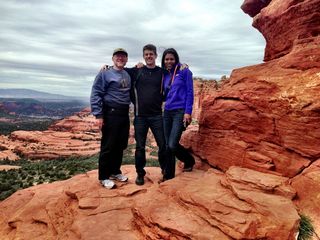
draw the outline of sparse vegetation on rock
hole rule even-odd
[[[0,161],[0,165],[7,165],[22,166],[18,169],[12,169],[5,171],[0,171],[0,200],[3,200],[18,190],[30,187],[35,185],[68,179],[75,175],[89,171],[98,168],[98,154],[89,158],[83,157],[60,158],[55,160],[39,161],[29,161],[25,159],[16,161],[4,160]],[[123,165],[130,164],[134,164],[134,152],[135,144],[130,144],[124,153]],[[158,166],[158,160],[149,158],[147,161],[147,166]]]
[[[314,233],[314,228],[312,224],[312,220],[307,216],[303,214],[300,214],[301,220],[300,219],[299,231],[298,240],[308,240],[312,239],[312,237]]]

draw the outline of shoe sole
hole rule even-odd
[[[191,167],[189,168],[185,168],[184,167],[183,172],[192,172],[193,168]]]
[[[101,184],[104,188],[108,189],[112,189],[116,188],[116,184],[115,183],[112,187],[108,187],[102,184]]]
[[[144,185],[144,181],[143,183],[135,182],[135,184],[140,186]]]
[[[135,183],[135,184],[140,186],[144,185],[145,182],[144,181],[140,182],[136,180]]]

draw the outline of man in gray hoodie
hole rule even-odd
[[[122,48],[116,48],[113,53],[112,60],[114,64],[109,71],[101,71],[96,77],[92,87],[90,100],[92,113],[96,118],[97,123],[102,132],[101,145],[99,159],[98,177],[102,185],[106,188],[110,189],[116,186],[113,180],[124,182],[129,179],[123,175],[120,169],[122,163],[123,151],[128,146],[129,128],[129,108],[130,100],[131,78],[124,68],[128,60],[128,54],[126,50]]]

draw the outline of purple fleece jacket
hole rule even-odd
[[[180,63],[175,75],[174,80],[167,95],[165,105],[165,110],[184,109],[186,114],[191,114],[193,105],[194,98],[193,87],[193,83],[192,72],[187,67],[180,71]],[[168,74],[164,75],[164,89],[167,89],[171,81],[174,71],[175,67],[173,67]]]

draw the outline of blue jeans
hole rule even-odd
[[[166,174],[164,178],[169,179],[174,178],[175,174],[175,156],[184,163],[184,168],[192,167],[195,162],[193,156],[181,145],[179,143],[182,133],[185,130],[183,122],[184,114],[184,109],[178,109],[174,110],[164,110],[164,126],[165,138],[167,146],[168,160],[165,171]]]
[[[162,115],[157,115],[155,116],[146,117],[142,116],[136,116],[134,120],[135,137],[136,143],[135,159],[135,163],[136,171],[139,176],[144,176],[146,173],[144,169],[146,162],[146,156],[145,152],[146,140],[149,127],[150,128],[155,138],[158,148],[159,148],[158,153],[158,158],[161,169],[164,170],[166,163],[166,147],[164,135],[163,123],[163,119]]]

